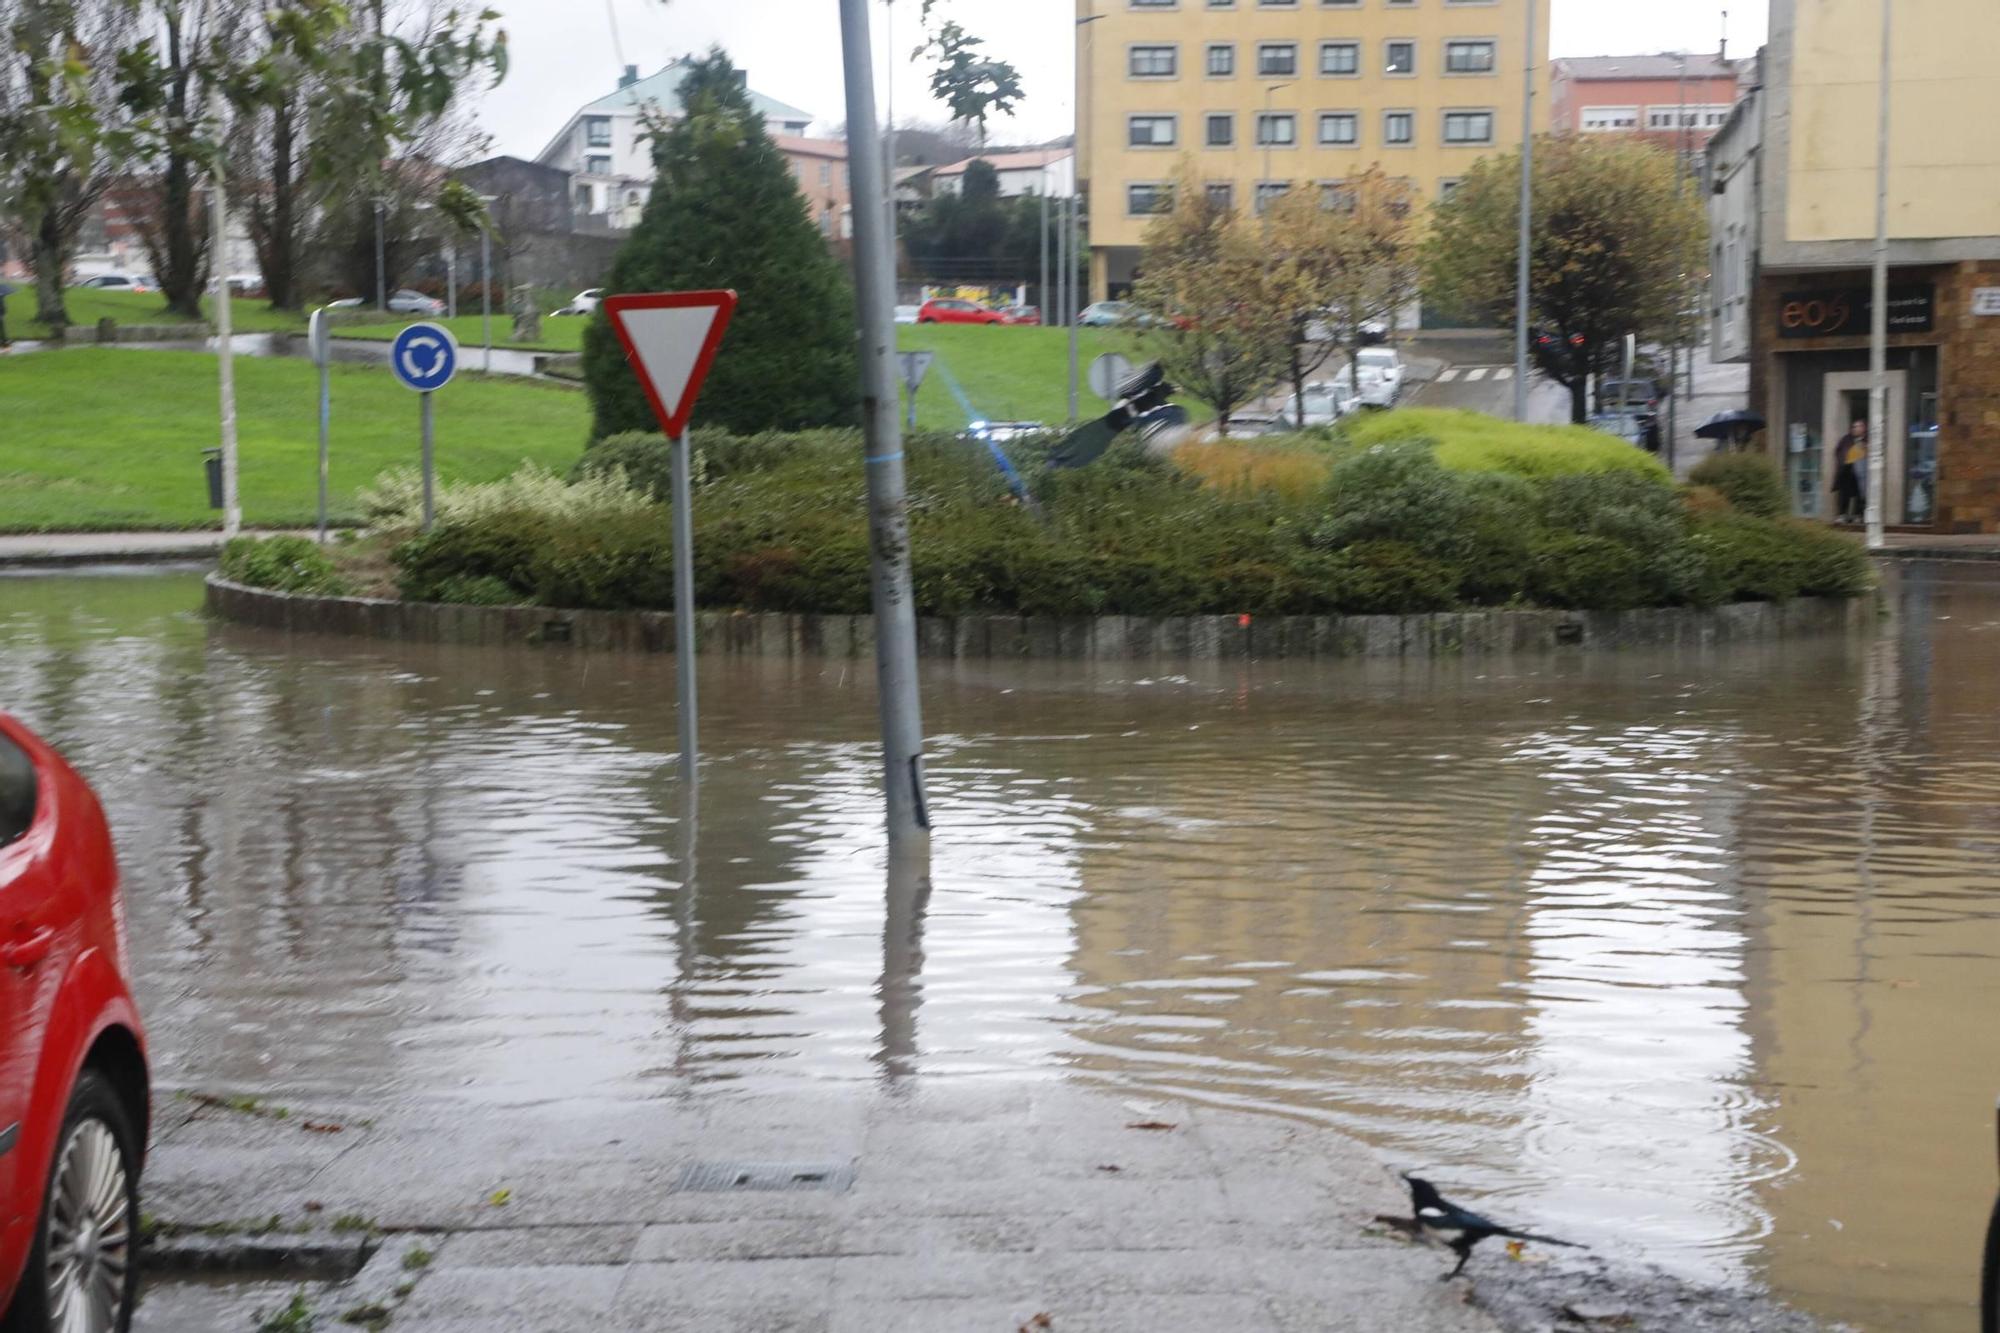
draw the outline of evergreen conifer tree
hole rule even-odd
[[[681,114],[655,141],[656,181],[641,220],[617,255],[606,283],[607,293],[729,288],[739,293],[739,304],[698,401],[700,422],[739,433],[853,424],[858,420],[859,381],[855,303],[848,277],[813,217],[786,160],[768,135],[726,53],[718,48],[689,63],[680,87]],[[624,431],[659,429],[656,420],[602,310],[584,335],[584,376],[593,399],[593,439]],[[864,187],[854,197],[871,198]]]

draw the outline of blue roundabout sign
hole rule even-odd
[[[420,322],[404,328],[393,342],[390,365],[398,378],[409,388],[426,393],[442,388],[453,378],[458,360],[458,346],[450,330],[439,324]]]

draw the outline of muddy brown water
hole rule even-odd
[[[66,748],[107,798],[121,841],[141,980],[163,1082],[309,1101],[443,1097],[477,1110],[556,1099],[726,1098],[838,1080],[1050,1072],[1331,1124],[1503,1213],[1707,1280],[1761,1282],[1810,1309],[1878,1330],[1957,1330],[1969,1325],[1979,1228],[1994,1191],[1993,1100],[2000,1087],[2000,569],[1913,566],[1892,578],[1894,617],[1880,635],[1702,653],[1429,664],[961,664],[925,668],[936,867],[917,950],[890,950],[887,991],[871,669],[841,661],[703,661],[705,775],[691,876],[675,763],[671,660],[302,639],[204,622],[194,574],[122,573],[0,578],[0,699]]]

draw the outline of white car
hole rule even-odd
[[[568,304],[553,312],[553,316],[591,315],[595,313],[604,295],[604,288],[592,288],[577,293]]]
[[[899,305],[894,306],[894,322],[898,324],[906,324],[913,325],[918,323],[921,309],[919,305]]]
[[[152,284],[143,277],[114,273],[108,273],[92,277],[78,284],[81,288],[101,290],[110,290],[143,293],[152,290]]]
[[[389,296],[386,307],[390,312],[402,314],[435,315],[441,314],[447,309],[443,301],[409,289],[400,289]]]
[[[1356,358],[1359,372],[1359,395],[1362,405],[1379,408],[1393,408],[1400,399],[1405,379],[1405,366],[1398,350],[1388,347],[1369,347],[1361,350]]]
[[[1361,397],[1355,392],[1351,370],[1343,366],[1332,380],[1309,381],[1305,387],[1304,415],[1300,417],[1298,395],[1288,395],[1282,412],[1285,421],[1308,427],[1332,424],[1361,408]]]

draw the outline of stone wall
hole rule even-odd
[[[1599,649],[1691,647],[1861,631],[1874,625],[1878,607],[1873,598],[1735,604],[1709,610],[1670,608],[1617,613],[1501,609],[1405,616],[1277,616],[1103,617],[979,616],[919,619],[919,654],[944,659],[1127,659],[1404,658],[1544,654],[1574,647]],[[420,604],[389,600],[296,596],[238,585],[211,575],[206,588],[209,611],[231,621],[294,632],[343,634],[399,641],[477,646],[542,645],[594,651],[672,652],[673,614]],[[864,657],[874,654],[874,617],[706,611],[697,615],[698,650],[734,655]]]

